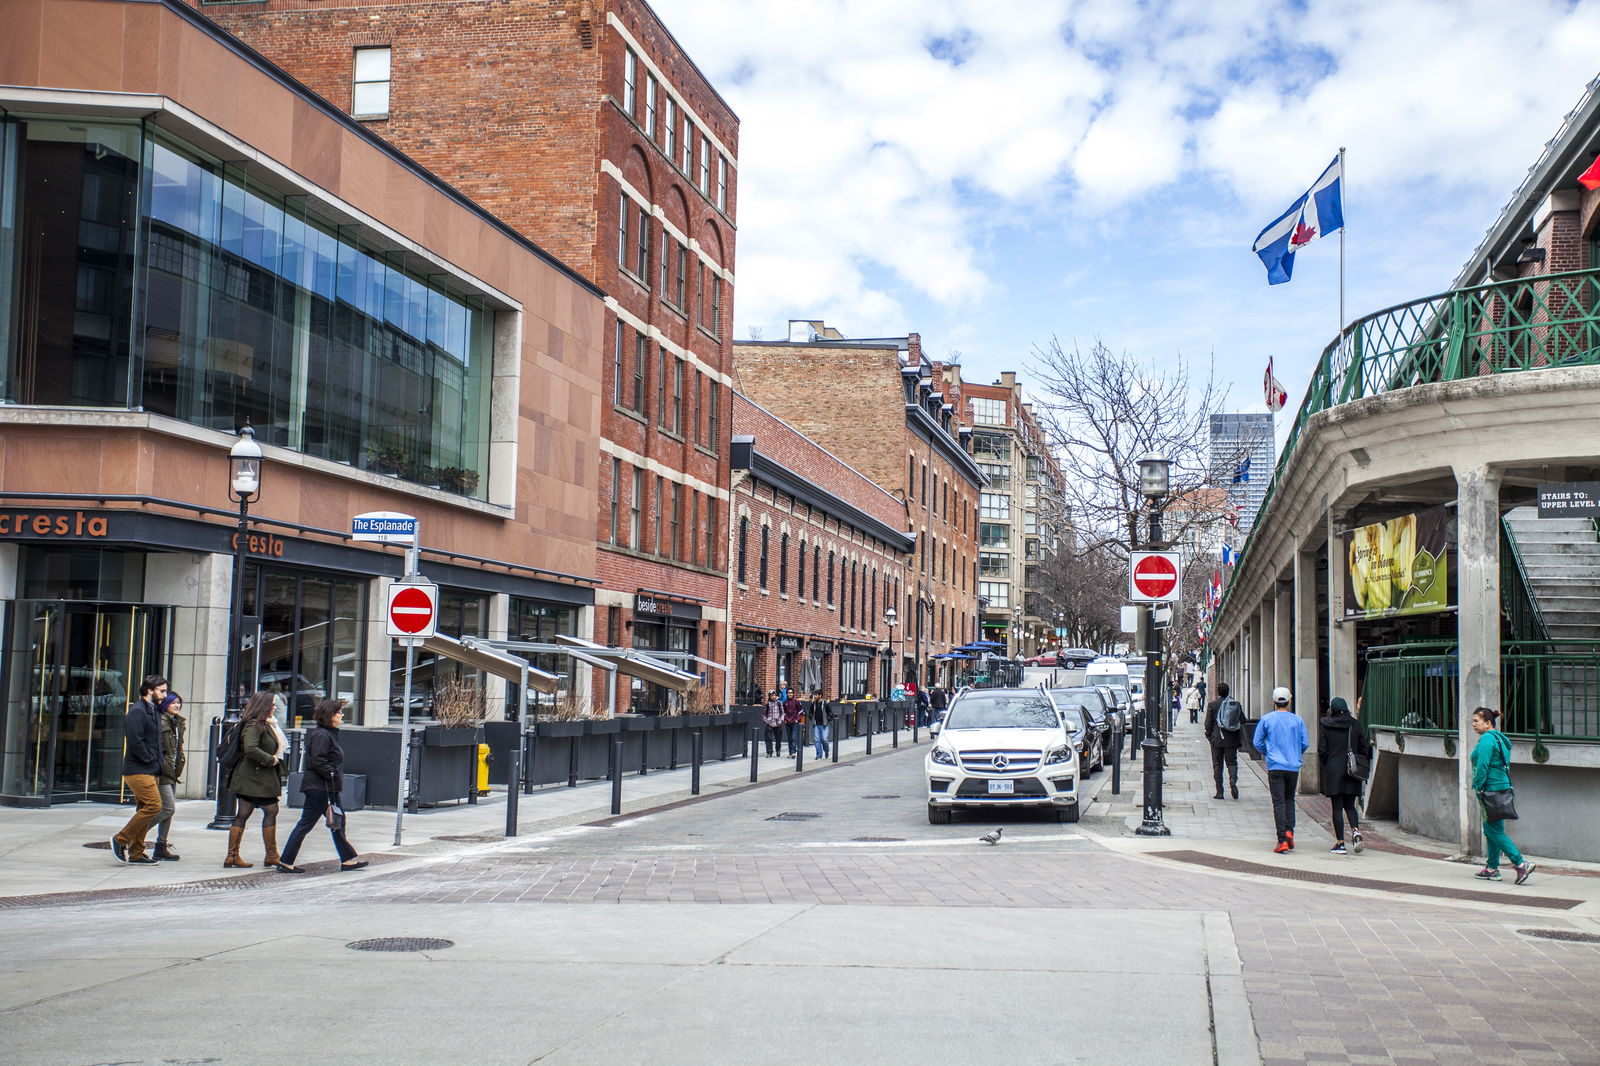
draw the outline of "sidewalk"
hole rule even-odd
[[[261,814],[253,815],[240,852],[252,869],[223,869],[228,833],[206,828],[216,811],[213,800],[179,801],[169,841],[182,860],[146,866],[119,865],[110,854],[109,838],[125,824],[133,810],[129,804],[65,803],[46,809],[0,808],[0,908],[21,898],[61,893],[115,892],[243,878],[244,885],[287,876],[262,865]],[[347,837],[365,859],[378,863],[446,853],[461,847],[505,839],[507,790],[500,785],[476,804],[455,803],[403,816],[403,844],[394,845],[396,816],[394,809],[366,809],[348,814]],[[518,797],[518,834],[527,836],[610,817],[610,780],[583,781],[575,788],[548,784]],[[627,814],[691,800],[691,769],[686,763],[677,770],[622,775],[623,812]],[[705,762],[701,768],[701,799],[749,785],[749,757]],[[308,836],[296,863],[316,874],[337,872],[327,831],[319,829]],[[795,776],[794,759],[761,756],[757,765],[760,783]],[[865,757],[867,738],[851,738],[840,745],[840,765]],[[284,806],[277,819],[280,848],[299,817],[299,810]],[[874,755],[893,750],[892,733],[872,737]],[[833,762],[817,763],[808,745],[802,773],[822,772]],[[911,733],[902,729],[898,739],[902,750],[911,745]],[[918,733],[922,748],[929,742],[925,728]]]
[[[1459,902],[1533,908],[1570,917],[1600,920],[1600,864],[1531,858],[1539,867],[1528,883],[1518,887],[1508,866],[1502,882],[1483,882],[1472,877],[1479,865],[1450,861],[1452,845],[1404,833],[1393,820],[1363,821],[1364,851],[1341,856],[1330,853],[1333,842],[1329,800],[1316,794],[1299,796],[1294,852],[1274,855],[1275,826],[1264,765],[1240,752],[1240,799],[1215,799],[1209,745],[1200,729],[1182,714],[1170,739],[1164,781],[1164,816],[1170,837],[1141,837],[1133,832],[1143,822],[1142,774],[1137,763],[1124,762],[1121,795],[1114,798],[1105,786],[1082,824],[1112,849],[1249,876],[1279,876],[1300,882],[1350,889],[1387,891]]]

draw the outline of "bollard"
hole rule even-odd
[[[843,730],[841,729],[840,725],[843,720],[842,716],[834,718],[832,726],[832,732],[830,737],[831,745],[831,761],[836,764],[839,762],[840,734]]]
[[[796,724],[797,745],[795,770],[797,773],[803,771],[804,754],[808,740],[808,724],[804,721]]]
[[[647,775],[648,771],[649,743],[648,739],[650,732],[644,732],[639,734],[640,740],[640,763],[638,769],[638,775],[643,776]]]
[[[691,795],[699,795],[701,790],[700,785],[701,766],[703,757],[703,730],[695,729],[691,735]]]
[[[420,792],[418,781],[421,775],[422,738],[423,732],[421,728],[413,728],[409,738],[410,756],[407,808],[408,813],[416,814],[419,808]]]
[[[876,725],[876,720],[869,720],[868,727],[865,732],[866,745],[865,746],[865,754],[869,756],[873,753],[873,741]]]
[[[472,758],[468,759],[468,805],[476,805],[478,801],[478,779],[479,773],[478,746],[474,745],[472,749]],[[510,789],[514,791],[515,783],[511,783]]]
[[[1122,752],[1121,723],[1113,717],[1113,727],[1117,734],[1117,744],[1112,759],[1112,766],[1111,789],[1112,795],[1121,795],[1121,770]]]
[[[621,814],[622,794],[622,777],[623,741],[618,734],[616,739],[612,743],[608,769],[611,780],[611,815],[617,815]]]
[[[679,756],[678,752],[679,742],[679,737],[682,732],[682,729],[670,730],[670,748],[669,769],[674,771],[678,768]]]
[[[508,780],[505,836],[514,838],[517,834],[519,792],[518,783],[520,778],[522,762],[520,748],[512,747],[510,754],[510,764]]]
[[[532,795],[534,790],[534,780],[538,739],[537,721],[529,723],[529,727],[523,735],[522,761],[520,778],[515,772],[508,776],[508,788],[512,782],[519,782],[524,795]]]
[[[237,809],[237,798],[228,788],[219,761],[221,741],[225,730],[231,723],[223,718],[215,719],[209,740],[209,756],[208,776],[214,780],[214,792],[215,806],[213,820],[207,825],[207,829],[222,830],[231,828]]]
[[[890,714],[891,724],[892,748],[898,749],[898,736],[901,723],[901,716],[897,713]]]
[[[756,783],[758,779],[759,769],[760,739],[757,733],[756,724],[751,722],[748,732],[750,744],[750,768],[749,779],[751,783]]]
[[[579,745],[577,737],[568,737],[569,750],[568,788],[576,788],[578,784]]]
[[[919,742],[919,730],[922,724],[920,714],[913,714],[912,738],[912,742],[914,746]]]

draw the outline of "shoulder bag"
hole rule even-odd
[[[1370,773],[1371,763],[1371,750],[1363,729],[1359,723],[1353,723],[1350,732],[1350,742],[1348,750],[1345,769],[1347,776],[1360,781],[1366,781]]]

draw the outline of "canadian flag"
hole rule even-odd
[[[1263,381],[1265,401],[1269,411],[1275,413],[1283,408],[1286,402],[1287,396],[1283,386],[1275,377],[1273,373],[1273,361],[1270,356]]]

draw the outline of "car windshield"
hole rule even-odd
[[[1100,709],[1096,704],[1097,697],[1093,694],[1069,690],[1064,692],[1057,691],[1056,702],[1068,714],[1079,713],[1087,709],[1092,712]]]
[[[1084,727],[1084,720],[1082,708],[1073,704],[1069,704],[1061,707],[1062,715],[1071,729],[1075,731],[1081,731]]]
[[[949,710],[945,724],[945,729],[1030,728],[1060,728],[1054,709],[1041,696],[1030,694],[989,694],[961,699]]]

